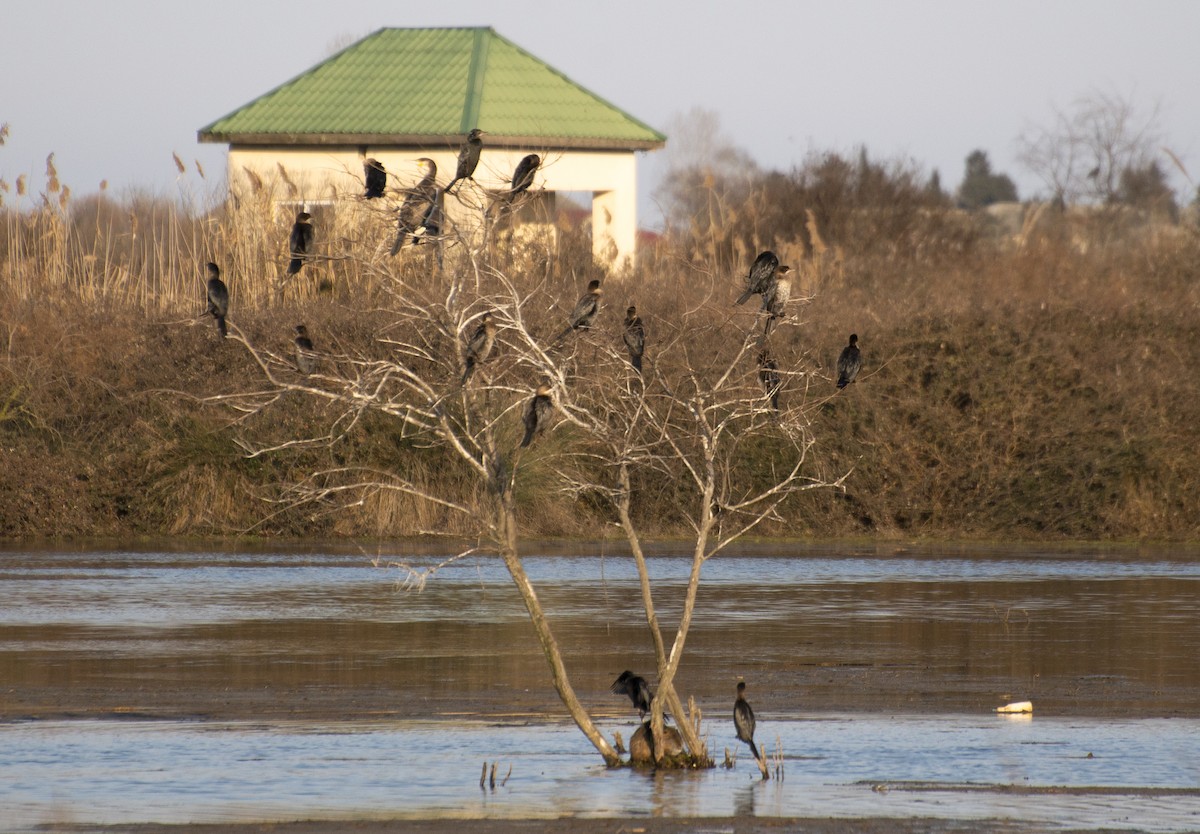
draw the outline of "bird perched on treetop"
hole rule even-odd
[[[746,686],[745,681],[739,681],[737,685],[737,696],[734,707],[733,714],[736,735],[739,740],[748,744],[756,761],[761,761],[759,752],[753,740],[756,724],[755,716],[751,707],[744,697]]]
[[[287,271],[288,276],[298,274],[311,252],[314,232],[311,222],[311,215],[305,211],[301,211],[297,215],[289,237],[289,246],[291,259]]]
[[[364,168],[365,190],[364,197],[368,199],[383,198],[387,181],[387,175],[384,166],[377,160],[373,158],[367,158],[364,162]]]
[[[527,402],[523,415],[523,421],[525,428],[525,434],[520,444],[521,448],[528,447],[536,435],[544,431],[553,411],[553,402],[551,396],[551,388],[548,384],[542,383],[537,388],[534,396]]]
[[[216,321],[219,333],[222,338],[226,337],[227,333],[226,317],[228,313],[229,301],[228,289],[220,277],[220,270],[215,263],[209,262],[206,266],[208,277],[206,288],[208,307],[205,314],[213,316]]]
[[[312,373],[316,365],[316,356],[314,352],[314,347],[304,324],[299,324],[294,327],[296,335],[294,340],[297,366],[302,374],[307,375]]]
[[[488,359],[495,344],[496,334],[496,326],[490,312],[484,312],[480,319],[480,323],[466,344],[464,359],[464,372],[461,382],[465,385],[477,366]]]
[[[599,309],[600,297],[603,291],[598,280],[593,279],[589,282],[587,291],[579,300],[570,314],[568,326],[556,337],[555,342],[561,339],[573,330],[588,329]]]
[[[532,186],[535,174],[540,165],[541,159],[537,154],[529,154],[520,160],[515,170],[511,183],[511,189],[508,196],[510,202],[519,194],[525,192]]]
[[[464,144],[460,150],[457,163],[457,167],[454,179],[447,185],[445,190],[448,194],[456,183],[464,179],[473,179],[473,174],[478,165],[482,149],[482,141],[480,137],[487,134],[478,128],[474,128],[470,131]]]
[[[759,352],[757,359],[759,380],[765,394],[769,399],[772,407],[775,411],[779,411],[779,396],[781,388],[781,380],[776,360],[772,357],[767,349],[763,348]]]
[[[434,211],[438,195],[436,184],[437,167],[433,160],[426,158],[421,158],[416,161],[425,170],[422,179],[410,189],[399,211],[397,237],[391,251],[391,255],[397,255],[408,236],[412,236],[414,244],[418,238],[416,234],[425,224]]]
[[[765,296],[773,282],[776,270],[779,266],[779,259],[771,250],[765,250],[759,254],[751,267],[745,281],[747,287],[734,303],[741,305],[745,303],[751,295],[758,294]]]
[[[763,296],[763,311],[768,313],[768,317],[764,325],[763,339],[769,336],[776,321],[784,316],[786,304],[789,302],[792,285],[792,280],[789,276],[791,269],[786,265],[781,265],[777,269],[771,285]]]
[[[850,334],[848,344],[842,351],[837,362],[838,379],[836,384],[838,389],[844,388],[854,380],[861,368],[862,363],[861,352],[857,345],[858,338],[856,334]]]
[[[626,670],[612,683],[611,692],[618,695],[625,695],[629,697],[634,707],[639,713],[639,718],[644,718],[645,714],[650,711],[653,694],[645,679]]]
[[[638,374],[642,374],[642,362],[645,346],[645,331],[644,326],[635,306],[630,306],[627,310],[624,325],[623,340],[629,352],[631,364]]]

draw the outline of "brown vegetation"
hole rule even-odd
[[[753,325],[753,306],[732,307],[745,270],[759,248],[773,248],[799,271],[791,317],[771,338],[784,382],[783,407],[809,397],[805,414],[816,442],[812,475],[831,480],[852,469],[843,491],[807,493],[782,507],[783,518],[757,528],[762,535],[1195,539],[1200,531],[1197,363],[1200,358],[1200,234],[1186,226],[1131,228],[1043,214],[1016,240],[990,238],[979,219],[951,211],[902,167],[873,165],[864,158],[853,164],[829,155],[793,175],[767,175],[737,192],[702,174],[677,184],[697,208],[694,228],[675,231],[633,271],[607,277],[605,305],[592,337],[621,346],[621,313],[634,302],[646,323],[648,369],[686,311],[698,311],[713,334],[734,335]],[[403,536],[426,530],[455,531],[455,518],[403,494],[377,489],[349,507],[295,501],[289,487],[314,470],[349,462],[401,472],[458,502],[478,501],[477,488],[453,459],[406,436],[381,415],[366,415],[333,445],[248,457],[238,439],[311,436],[328,430],[326,413],[307,399],[284,397],[251,422],[201,401],[205,396],[255,388],[261,373],[244,350],[216,339],[211,320],[203,320],[201,265],[210,258],[222,264],[233,298],[230,320],[256,345],[289,356],[293,326],[302,321],[326,357],[372,351],[390,322],[386,286],[398,276],[415,285],[434,271],[431,256],[414,250],[389,259],[391,216],[354,204],[316,221],[319,258],[290,283],[283,280],[290,211],[274,212],[268,183],[256,202],[193,215],[163,201],[136,197],[117,203],[104,194],[74,203],[60,190],[2,211],[0,237],[0,534],[7,537],[171,535]],[[591,262],[588,241],[567,237],[551,259],[536,247],[507,249],[505,270],[537,290],[529,315],[557,322],[600,268]],[[596,537],[609,532],[607,512],[539,477],[536,458],[517,485],[527,535]],[[667,537],[686,529],[676,472],[641,471],[633,510],[642,531]],[[858,333],[866,364],[856,383],[835,394],[832,365],[850,332]],[[769,431],[744,442],[739,451],[747,472],[770,471],[774,451]],[[538,439],[549,449],[568,441],[568,426]],[[746,391],[758,388],[753,355],[743,371]]]

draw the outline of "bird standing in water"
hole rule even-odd
[[[423,177],[408,193],[399,211],[397,237],[391,251],[393,256],[399,252],[408,236],[412,236],[414,244],[419,239],[416,234],[435,211],[438,194],[436,183],[437,167],[433,160],[426,158],[416,160],[424,171]]]
[[[227,332],[226,317],[228,313],[229,301],[228,289],[220,277],[220,270],[215,263],[209,262],[206,266],[208,277],[206,288],[208,307],[205,314],[213,316],[216,321],[219,333],[222,338],[226,338]]]
[[[288,276],[297,274],[311,253],[314,231],[311,222],[311,215],[305,211],[301,211],[297,215],[289,237],[289,247],[291,259],[287,271]]]
[[[789,275],[791,268],[785,265],[780,265],[776,270],[774,279],[767,291],[763,296],[763,311],[768,313],[768,317],[764,325],[763,339],[767,338],[773,329],[776,321],[784,316],[786,305],[790,299],[792,281]]]
[[[765,296],[773,283],[776,270],[779,266],[779,259],[771,250],[765,250],[759,254],[750,269],[745,282],[746,286],[745,290],[734,303],[741,305],[745,303],[751,295],[757,294]]]
[[[365,188],[364,197],[368,199],[383,198],[387,181],[387,175],[384,166],[377,160],[373,158],[367,158],[364,162],[364,170]]]
[[[312,373],[316,365],[316,356],[314,352],[314,347],[304,324],[298,324],[295,328],[296,335],[294,340],[297,366],[302,374],[307,375]]]
[[[537,388],[535,394],[526,404],[523,415],[523,421],[525,428],[525,434],[520,444],[522,448],[528,447],[536,435],[544,431],[553,411],[553,402],[551,396],[551,388],[548,384],[542,383]]]
[[[535,174],[541,162],[541,158],[536,154],[528,154],[517,164],[511,183],[511,189],[508,196],[509,203],[518,195],[525,192],[532,186]]]
[[[489,311],[481,315],[480,323],[468,341],[465,349],[464,362],[464,372],[461,382],[465,385],[477,366],[488,359],[495,344],[496,332],[496,326]]]
[[[630,306],[627,310],[624,325],[623,339],[629,353],[631,364],[638,374],[642,374],[642,362],[645,346],[645,331],[644,326],[635,306]]]
[[[858,338],[856,334],[850,334],[848,344],[842,351],[837,362],[838,378],[836,384],[838,389],[843,389],[854,380],[861,368],[862,363],[861,352],[857,345]]]
[[[478,165],[482,149],[482,142],[481,138],[486,132],[476,128],[470,131],[465,142],[460,151],[457,162],[457,167],[454,179],[446,187],[445,192],[449,193],[456,183],[464,179],[473,179],[473,174]]]
[[[733,713],[736,735],[739,740],[748,744],[756,761],[761,763],[759,752],[753,740],[756,724],[754,713],[744,696],[746,685],[744,681],[739,681],[737,685],[737,693]]]
[[[644,719],[646,713],[650,711],[653,694],[645,679],[626,670],[616,679],[610,690],[613,694],[629,696],[634,708],[638,710],[640,719]]]
[[[600,285],[600,281],[594,279],[589,282],[586,293],[580,298],[569,317],[569,325],[556,337],[555,342],[562,339],[573,330],[588,329],[599,309],[600,297],[603,292]]]
[[[779,395],[781,388],[781,379],[776,361],[770,354],[768,350],[764,348],[759,353],[757,359],[759,380],[765,394],[769,399],[771,406],[775,411],[779,411]]]

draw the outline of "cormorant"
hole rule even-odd
[[[599,309],[600,303],[600,297],[603,291],[600,286],[600,280],[591,280],[588,285],[587,292],[580,298],[569,317],[569,325],[555,338],[556,342],[568,334],[573,330],[588,329]]]
[[[306,326],[302,323],[295,326],[296,335],[295,339],[296,359],[298,369],[305,375],[311,374],[316,367],[316,358],[312,341],[308,335]]]
[[[416,161],[425,169],[424,176],[408,193],[399,211],[397,238],[391,250],[393,256],[399,252],[408,236],[412,235],[414,244],[418,238],[416,234],[429,220],[435,211],[438,195],[436,184],[437,167],[434,161],[428,158],[421,158]]]
[[[769,399],[772,407],[775,411],[779,411],[779,396],[782,385],[777,363],[767,349],[763,348],[759,353],[757,358],[759,379],[765,394]]]
[[[645,331],[644,326],[635,306],[630,306],[627,310],[624,325],[623,339],[629,352],[631,364],[638,374],[642,374],[642,361],[645,345]]]
[[[735,303],[742,306],[752,294],[765,295],[773,283],[776,270],[779,266],[779,259],[771,250],[765,250],[759,254],[749,271],[746,280],[746,289],[738,298]]]
[[[296,220],[292,228],[289,240],[289,246],[291,259],[287,271],[288,276],[298,274],[311,252],[314,232],[311,222],[311,216],[308,212],[302,211],[297,214]]]
[[[485,131],[475,128],[469,132],[466,140],[459,153],[455,178],[446,186],[445,190],[448,194],[458,181],[465,179],[473,179],[473,174],[478,165],[482,148],[481,136],[486,135]]]
[[[837,363],[838,378],[836,384],[839,389],[844,388],[854,380],[861,368],[862,363],[861,352],[857,346],[858,334],[850,334],[848,345],[844,348],[839,357]]]
[[[373,158],[367,158],[364,162],[364,169],[365,189],[364,198],[369,199],[380,198],[384,196],[387,180],[387,175],[384,166],[377,160]]]
[[[785,307],[789,300],[793,280],[788,275],[792,270],[786,265],[781,265],[776,269],[774,279],[768,289],[763,295],[763,311],[768,313],[768,317],[765,323],[763,336],[764,340],[770,334],[776,321],[784,316]]]
[[[223,339],[227,334],[226,318],[229,304],[229,296],[227,287],[220,277],[220,270],[215,263],[209,262],[206,266],[209,277],[207,281],[207,295],[208,307],[206,311],[206,315],[212,315],[216,321],[219,333]]]
[[[536,154],[529,154],[518,163],[511,182],[511,190],[508,198],[510,202],[519,194],[526,191],[531,187],[536,172],[541,162],[541,158]]]
[[[464,364],[465,368],[461,383],[465,385],[478,365],[487,360],[494,347],[496,335],[496,326],[489,312],[484,312],[481,317],[480,323],[468,341],[465,349]]]
[[[646,713],[650,711],[653,694],[645,679],[626,670],[616,679],[610,690],[613,694],[629,696],[634,708],[638,710],[640,719],[644,719]]]
[[[746,685],[744,681],[739,681],[737,685],[737,696],[734,707],[733,714],[736,735],[739,740],[748,744],[756,761],[762,761],[753,739],[756,723],[753,711],[744,696]]]
[[[528,447],[536,435],[544,430],[549,420],[553,410],[553,403],[551,397],[551,388],[548,384],[542,383],[537,388],[535,394],[526,404],[523,415],[523,421],[525,428],[525,434],[520,444],[521,448]]]

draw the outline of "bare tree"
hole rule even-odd
[[[1143,169],[1152,161],[1162,141],[1157,105],[1144,117],[1130,98],[1119,94],[1097,90],[1076,100],[1067,108],[1055,108],[1052,124],[1029,126],[1018,139],[1018,158],[1023,165],[1042,180],[1055,199],[1065,203],[1087,202],[1106,204],[1117,200],[1122,174],[1127,170]]]

